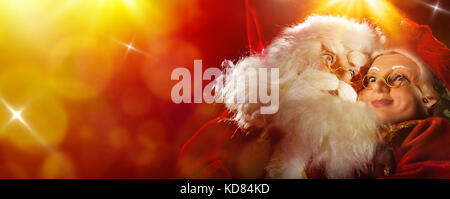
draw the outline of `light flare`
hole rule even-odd
[[[24,120],[22,116],[22,113],[25,108],[19,109],[21,110],[16,110],[11,106],[2,98],[0,98],[0,100],[4,105],[10,112],[11,113],[11,117],[9,121],[5,124],[3,128],[8,125],[15,120],[17,120],[19,121],[26,126],[28,126],[26,122]]]
[[[50,151],[54,151],[42,137],[26,122],[22,116],[22,112],[26,109],[25,108],[19,109],[21,110],[16,110],[11,106],[2,98],[0,96],[0,100],[4,105],[11,113],[11,117],[9,121],[3,126],[2,130],[11,123],[16,120],[20,122],[36,140],[43,146]]]
[[[450,11],[444,9],[439,6],[440,2],[441,1],[437,1],[436,4],[432,5],[434,4],[429,4],[425,2],[419,1],[417,2],[419,3],[432,9],[433,9],[433,11],[432,15],[433,17],[436,13],[440,12],[438,13],[450,14]]]
[[[126,43],[117,39],[111,37],[112,40],[117,43],[125,47],[126,47],[126,55],[128,55],[129,51],[133,51],[138,53],[147,57],[149,56],[149,54],[137,48],[133,45],[134,43],[134,39],[133,39],[128,43]]]
[[[23,123],[25,123],[25,122],[22,117],[21,114],[23,110],[16,111],[10,107],[6,107],[11,111],[12,115],[11,121],[12,120],[18,120]]]
[[[387,31],[391,32],[396,30],[398,22],[401,20],[401,14],[391,3],[386,0],[319,0],[316,5],[316,7],[313,12],[313,14],[328,15],[334,15],[357,19],[357,20],[362,21],[368,19],[379,26],[383,27]]]

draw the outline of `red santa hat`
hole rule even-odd
[[[398,52],[407,56],[418,63],[422,67],[426,67],[432,71],[442,82],[448,90],[450,87],[450,51],[448,47],[434,37],[430,28],[425,25],[419,25],[412,21],[405,18],[400,23],[399,29],[394,33],[387,34],[387,50],[390,51]],[[379,52],[375,54],[381,54]]]

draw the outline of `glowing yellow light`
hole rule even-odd
[[[367,19],[388,31],[394,31],[401,16],[400,12],[390,3],[386,0],[319,0],[313,13],[315,14],[344,16],[345,17],[354,18],[361,21]]]

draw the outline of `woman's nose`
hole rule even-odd
[[[388,93],[390,91],[390,87],[388,87],[384,81],[378,80],[380,81],[376,81],[373,86],[373,90],[377,92],[386,93]]]

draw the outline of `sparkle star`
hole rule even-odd
[[[437,3],[434,7],[434,11],[435,11],[439,9],[439,7]]]
[[[17,111],[11,108],[12,107],[7,107],[10,111],[12,113],[12,117],[11,120],[18,120],[23,123],[25,123],[25,122],[21,115],[22,111],[22,110]]]
[[[137,50],[137,49],[133,47],[133,41],[130,42],[130,43],[126,45],[127,49],[127,51],[132,50]]]
[[[440,2],[441,1],[437,1],[435,5],[430,4],[420,1],[419,2],[419,3],[428,7],[432,9],[433,9],[432,14],[432,19],[437,12],[438,12],[446,14],[450,14],[450,11],[444,9],[439,6]]]
[[[16,110],[11,106],[2,98],[0,96],[0,100],[4,105],[11,113],[11,117],[10,119],[0,130],[1,131],[11,123],[16,120],[20,122],[37,141],[47,149],[50,151],[53,151],[54,149],[48,145],[46,141],[26,122],[22,116],[22,114],[25,109],[25,108],[19,109],[21,110]]]
[[[12,121],[17,120],[21,122],[23,124],[27,126],[26,122],[25,121],[22,116],[22,111],[23,113],[24,108],[19,110],[16,110],[12,107],[2,98],[0,98],[0,100],[4,105],[10,112],[11,113],[11,117],[8,123],[7,124],[11,123]]]
[[[110,38],[117,43],[118,43],[123,46],[126,47],[127,51],[126,49],[126,55],[127,53],[128,55],[129,51],[133,51],[145,56],[148,56],[147,53],[146,53],[141,50],[136,48],[133,43],[134,43],[134,39],[133,39],[128,43],[126,43],[122,41],[118,40],[114,38]]]
[[[436,11],[440,10],[439,5],[439,0],[436,4],[436,5],[433,6],[433,15],[435,15]]]

